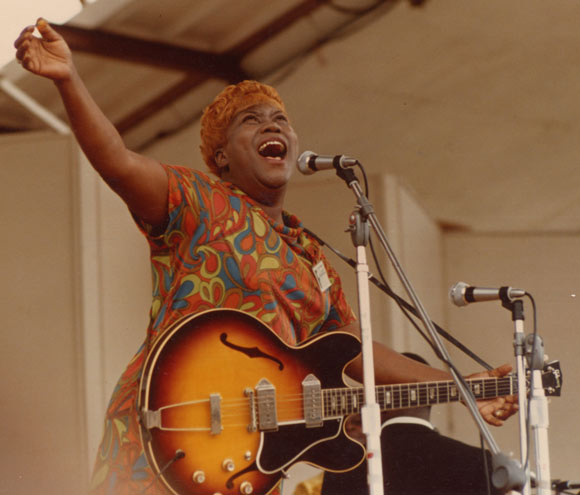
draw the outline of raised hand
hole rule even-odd
[[[57,81],[61,81],[69,79],[74,70],[71,51],[63,38],[43,19],[39,19],[35,25],[26,27],[15,42],[14,45],[17,50],[16,57],[23,67],[32,73]],[[36,27],[42,37],[34,36],[33,32]]]
[[[490,424],[496,426],[501,426],[503,422],[518,411],[517,396],[500,397],[494,399],[477,401],[479,411],[485,421]],[[507,375],[512,369],[511,365],[506,364],[489,371],[471,375],[467,378],[500,377]]]

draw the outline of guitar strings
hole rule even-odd
[[[453,382],[422,382],[414,384],[408,384],[377,386],[375,392],[377,402],[386,409],[393,409],[424,406],[459,399]],[[364,388],[353,387],[324,389],[320,393],[322,404],[321,415],[323,419],[338,417],[360,412],[360,408],[364,403]],[[260,422],[260,407],[271,405],[273,399],[256,396],[252,399],[245,397],[230,399],[222,399],[220,406],[221,425],[225,428],[247,426],[252,416],[252,401],[254,405],[253,415],[258,426]],[[468,383],[475,389],[477,398],[489,398],[517,393],[517,383],[511,374],[505,377],[493,378],[468,379]],[[276,394],[275,401],[277,416],[281,418],[281,422],[294,422],[303,420],[304,412],[303,406],[304,394],[300,393]],[[198,400],[176,405],[165,406],[165,408],[175,408],[183,406],[201,405]],[[194,429],[208,431],[209,428],[191,428]],[[182,425],[179,429],[187,430],[189,428]]]

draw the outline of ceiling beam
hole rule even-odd
[[[270,39],[291,26],[297,21],[308,15],[314,10],[327,3],[330,0],[306,0],[280,15],[264,27],[253,33],[230,49],[224,56],[236,60],[240,60],[246,55]],[[212,76],[205,74],[191,74],[186,77],[115,124],[121,134],[127,132],[149,117],[160,111],[164,107],[172,103],[207,80]],[[249,77],[244,77],[232,82],[238,82]]]
[[[170,70],[198,74],[225,80],[229,82],[236,82],[247,77],[240,67],[238,58],[230,54],[218,54],[191,49],[179,46],[125,36],[100,30],[86,29],[69,25],[51,25],[62,36],[72,50],[120,60],[127,62],[132,62]]]

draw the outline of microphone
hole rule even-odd
[[[497,300],[506,300],[510,301],[516,298],[522,297],[526,294],[525,290],[508,287],[492,288],[476,287],[470,286],[463,282],[458,282],[450,288],[449,295],[451,301],[457,306],[464,306],[470,303]]]
[[[309,175],[321,170],[344,168],[353,166],[358,164],[358,160],[342,155],[330,156],[318,155],[311,151],[304,151],[299,157],[297,161],[297,168],[302,174]]]

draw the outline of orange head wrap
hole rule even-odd
[[[285,112],[285,106],[276,90],[272,87],[256,81],[244,81],[234,85],[229,85],[217,95],[213,102],[204,110],[201,120],[201,151],[203,159],[212,172],[219,176],[219,169],[215,161],[215,152],[226,144],[226,132],[234,116],[240,112],[258,103],[266,102],[272,104]]]

